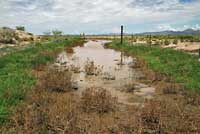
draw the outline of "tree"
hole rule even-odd
[[[25,31],[25,27],[23,26],[16,26],[16,30]]]
[[[55,37],[61,36],[63,32],[58,30],[53,30],[52,33]]]

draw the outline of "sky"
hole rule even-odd
[[[195,29],[200,29],[200,0],[0,0],[0,27],[6,26],[14,28],[16,26],[25,26],[26,30],[33,33],[37,34],[41,34],[44,32],[53,30],[57,29],[62,31],[66,34],[78,34],[82,33],[91,34],[120,33],[120,26],[124,24],[125,32],[130,33],[135,33],[156,31],[171,30],[182,30],[190,28]]]

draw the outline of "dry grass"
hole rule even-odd
[[[179,87],[175,84],[171,83],[167,85],[163,88],[163,93],[166,94],[178,94],[180,91]]]
[[[76,66],[72,64],[71,66],[70,64],[70,71],[74,72],[75,73],[80,73],[81,71],[81,70],[80,66]]]
[[[136,89],[136,84],[134,82],[130,82],[132,83],[129,83],[123,86],[125,87],[122,89],[122,91],[130,93],[133,93]]]
[[[18,108],[15,115],[11,119],[10,123],[6,126],[0,129],[0,133],[5,134],[44,134],[94,134],[92,133],[100,134],[111,134],[115,133],[126,134],[187,134],[196,134],[200,132],[200,115],[198,107],[186,104],[179,97],[175,100],[167,96],[159,98],[156,100],[152,100],[144,102],[144,107],[128,106],[124,106],[118,111],[115,106],[117,104],[115,98],[112,98],[108,92],[104,90],[94,88],[86,90],[83,94],[81,98],[71,92],[64,93],[50,92],[41,89],[40,84],[28,94],[26,102],[20,106]]]
[[[186,93],[184,97],[185,103],[191,105],[198,107],[200,107],[200,92],[188,92],[190,93]]]
[[[72,78],[72,73],[68,71],[60,71],[56,69],[48,69],[43,79],[44,81],[44,88],[49,91],[56,92],[64,92],[69,91],[71,90]]]
[[[98,75],[101,71],[100,67],[99,69],[98,66],[95,65],[94,62],[95,61],[91,61],[88,59],[85,64],[84,68],[87,75]]]
[[[74,53],[74,52],[73,48],[69,47],[68,46],[65,50],[66,52],[70,54],[70,53]]]
[[[82,93],[81,102],[81,106],[84,112],[91,113],[89,112],[106,113],[112,111],[114,111],[116,107],[117,101],[117,99],[111,96],[111,93],[105,89],[101,88],[92,87],[87,89]]]

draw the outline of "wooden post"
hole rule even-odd
[[[132,34],[132,45],[134,41],[133,33]]]
[[[150,46],[152,46],[152,38],[150,33]]]
[[[123,44],[123,24],[121,27],[121,44]]]

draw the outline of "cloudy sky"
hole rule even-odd
[[[115,33],[119,32],[119,28],[122,24],[125,26],[126,32],[133,33],[153,31],[170,30],[181,30],[189,28],[200,29],[200,0],[0,0],[0,27],[5,26],[14,27],[17,25],[22,25],[26,27],[27,31],[32,32],[36,34],[40,34],[46,31],[54,29],[58,29],[64,31],[64,33],[79,34],[80,32],[84,32],[90,34]]]

